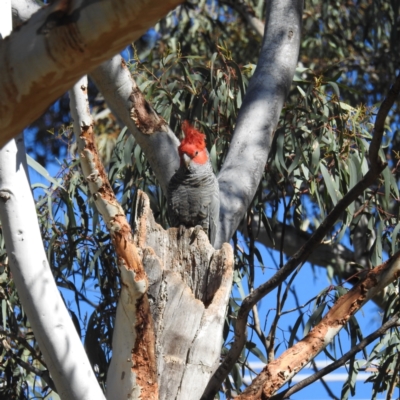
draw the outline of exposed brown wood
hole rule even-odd
[[[338,332],[361,307],[367,301],[377,294],[377,293],[400,276],[400,252],[398,252],[386,262],[369,271],[365,278],[356,285],[347,293],[339,298],[335,304],[316,327],[302,340],[287,350],[278,358],[267,365],[264,369],[252,383],[237,399],[244,400],[267,400],[290,379],[304,367],[312,359],[330,343]]]
[[[118,262],[121,272],[121,281],[122,287],[119,302],[119,307],[133,313],[134,323],[134,344],[130,351],[130,356],[132,360],[132,371],[135,375],[136,381],[132,384],[139,387],[142,397],[151,400],[158,400],[158,383],[156,377],[155,341],[154,328],[147,295],[148,284],[146,275],[133,238],[132,231],[122,208],[119,204],[108,180],[107,174],[101,161],[96,147],[94,137],[93,122],[88,107],[81,107],[87,100],[87,86],[83,83],[79,88],[75,87],[71,93],[72,103],[76,102],[75,107],[71,107],[74,118],[74,128],[80,154],[81,166],[98,210],[106,222],[119,262]],[[130,319],[124,322],[130,324]],[[121,376],[121,380],[126,378]]]

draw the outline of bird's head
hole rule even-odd
[[[193,163],[200,165],[206,163],[208,159],[208,153],[206,147],[205,139],[205,135],[194,128],[187,120],[182,123],[182,129],[185,135],[185,137],[181,142],[178,150],[181,162],[181,166],[188,168]]]

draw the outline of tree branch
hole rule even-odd
[[[5,145],[0,151],[0,216],[10,267],[19,296],[47,365],[57,388],[60,397],[74,400],[104,399],[104,394],[99,386],[74,325],[64,304],[54,280],[44,249],[37,218],[36,210],[28,178],[28,171],[22,134],[17,140],[13,140]],[[11,7],[8,14],[11,21]],[[8,33],[2,30],[3,37]],[[3,45],[9,39],[4,39]],[[3,9],[0,14],[7,12]]]
[[[144,98],[125,63],[120,55],[117,55],[110,60],[105,62],[93,71],[90,76],[103,95],[108,105],[113,112],[129,129],[144,152],[165,194],[166,194],[169,181],[179,167],[179,160],[178,151],[179,141],[164,119],[159,116]]]
[[[373,240],[367,234],[365,225],[359,226],[364,219],[365,215],[356,227],[354,234],[353,241],[355,253],[340,243],[326,244],[320,244],[309,256],[307,260],[311,264],[326,268],[332,265],[335,275],[341,280],[353,284],[357,283],[363,276],[363,272],[357,267],[360,265],[367,267],[366,249],[369,249]],[[302,231],[290,225],[285,225],[278,221],[274,221],[272,232],[267,233],[264,227],[259,225],[256,216],[253,221],[253,231],[257,233],[255,239],[265,246],[276,250],[281,248],[283,239],[283,250],[287,257],[293,256],[310,238],[311,234]],[[373,300],[378,307],[384,310],[385,304],[385,289],[376,296]],[[245,235],[247,229],[241,229],[241,232]],[[370,234],[374,238],[374,231]],[[273,221],[269,218],[271,226]]]
[[[177,149],[179,141],[169,126],[154,110],[141,93],[122,57],[118,54],[111,59],[106,61],[95,69],[89,75],[103,95],[114,115],[129,129],[144,152],[165,194],[170,179],[179,167],[179,158]],[[12,0],[14,28],[29,19],[33,13],[39,10],[40,6],[32,0]]]
[[[107,225],[118,258],[122,284],[117,310],[113,339],[113,356],[107,376],[107,392],[112,394],[113,398],[138,398],[140,393],[142,397],[151,400],[158,399],[157,369],[155,355],[155,339],[154,330],[147,293],[148,287],[148,280],[136,247],[132,239],[133,234],[124,212],[114,194],[96,148],[94,139],[93,122],[89,109],[89,104],[87,94],[87,77],[85,76],[70,90],[71,112],[74,122],[74,131],[79,149],[81,166],[97,208]]]
[[[227,0],[220,0],[220,3],[225,4],[237,11],[254,30],[258,35],[258,36],[262,38],[264,34],[265,26],[261,20],[255,16],[255,13],[252,7],[241,0],[235,0],[231,1]]]
[[[378,156],[378,151],[372,151],[370,146],[370,168],[362,180],[357,183],[336,205],[306,243],[300,249],[272,278],[257,288],[244,299],[240,308],[235,326],[235,336],[231,347],[211,381],[203,396],[204,400],[210,399],[215,394],[233,366],[240,354],[246,341],[246,327],[248,315],[253,306],[282,282],[302,263],[306,261],[314,249],[321,243],[325,236],[340,217],[343,211],[365,190],[373,183],[386,166]],[[396,80],[388,95],[382,103],[381,107],[387,114],[397,97],[400,91],[400,74]],[[382,138],[382,134],[379,130],[381,121],[386,119],[379,109],[378,113],[379,119],[377,118],[374,132],[378,132],[379,137]],[[378,142],[374,141],[374,147],[378,146]]]
[[[23,25],[6,39],[0,41],[0,119],[2,123],[2,130],[0,138],[0,147],[42,114],[47,107],[74,84],[79,77],[111,57],[129,43],[138,38],[170,10],[180,4],[183,0],[166,0],[161,2],[129,0],[121,0],[117,2],[110,0],[95,1],[85,0],[80,2],[56,1],[38,11]],[[94,28],[93,20],[97,21]]]
[[[41,377],[46,384],[55,392],[57,393],[57,390],[53,381],[51,378],[48,370],[41,370],[28,363],[24,361],[19,357],[15,358],[18,364],[25,369],[30,372],[37,376]]]
[[[57,388],[57,393],[63,398],[80,400],[85,399],[105,399],[103,395],[79,337],[57,288],[44,250],[37,219],[36,210],[26,173],[27,169],[23,140],[21,136],[17,141],[13,140],[0,150],[0,215],[12,274],[23,306],[33,330],[49,370]]]
[[[298,249],[308,241],[311,235],[290,225],[285,225],[281,222],[268,219],[273,228],[271,232],[267,232],[264,226],[261,226],[256,215],[253,221],[253,231],[255,234],[255,239],[265,246],[276,250],[280,249],[283,241],[283,251],[289,257],[294,255]],[[348,263],[355,262],[354,252],[338,242],[333,244],[321,244],[310,256],[307,262],[323,267],[333,266],[339,271],[341,271],[345,279],[355,273],[353,269],[348,267]],[[246,236],[246,229],[241,229],[242,233]]]
[[[303,2],[299,0],[293,1],[289,0],[281,1],[267,1],[266,29],[259,59],[255,73],[251,80],[242,106],[239,113],[235,130],[231,141],[230,148],[218,177],[220,189],[220,221],[215,244],[215,248],[219,248],[224,242],[228,242],[237,228],[253,198],[260,181],[269,153],[274,130],[278,122],[281,110],[290,88],[297,63],[300,41],[300,36]]]
[[[260,374],[256,377],[252,383],[242,394],[237,397],[238,400],[262,400],[270,399],[274,393],[295,375],[329,344],[348,321],[362,306],[384,288],[396,279],[400,273],[400,252],[398,252],[387,261],[371,270],[369,272],[365,278],[356,285],[348,292],[339,298],[335,304],[306,337],[284,352],[279,358],[268,364]]]
[[[395,314],[391,319],[384,324],[377,330],[363,339],[363,340],[340,358],[314,374],[281,393],[278,394],[271,397],[271,400],[281,400],[285,399],[304,388],[346,364],[346,362],[372,342],[381,336],[392,327],[399,326],[399,314]]]

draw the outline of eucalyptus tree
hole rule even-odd
[[[178,2],[107,2],[53,3],[43,9],[31,0],[12,1],[14,32],[0,43],[3,62],[0,68],[2,145],[36,117],[68,88],[73,122],[59,137],[70,144],[73,131],[77,140],[54,178],[30,157],[27,162],[52,183],[36,199],[36,211],[30,196],[21,138],[3,148],[0,157],[0,190],[2,230],[2,362],[3,394],[22,397],[100,398],[102,388],[108,398],[212,399],[222,393],[244,399],[285,398],[347,362],[351,372],[342,392],[343,399],[353,392],[357,371],[374,363],[374,393],[387,389],[389,398],[397,382],[398,305],[396,280],[398,275],[397,167],[396,136],[389,131],[398,127],[395,104],[400,89],[396,56],[399,5],[389,2],[308,2],[303,10],[302,1],[202,1],[185,3],[164,17]],[[221,208],[215,250],[209,244],[204,234],[181,228],[168,229],[165,195],[169,180],[179,165],[177,146],[181,122],[188,118],[206,133],[212,164],[219,180]],[[284,308],[289,294],[295,292],[296,276],[306,260],[326,267],[335,284],[315,296],[313,315]],[[353,347],[328,368],[303,382],[275,394],[314,357],[332,343],[344,326],[350,333]],[[383,307],[382,327],[364,339],[354,314],[371,298]],[[147,48],[142,38],[134,44],[134,57],[128,63],[114,53],[136,39],[160,17],[154,31],[158,38],[155,48]],[[258,268],[266,267],[257,241],[280,251],[277,270],[267,279],[256,278]],[[282,316],[291,312],[295,320],[286,349],[277,353],[277,334]],[[274,319],[263,330],[257,305],[264,298],[271,299],[271,291],[277,290]],[[94,132],[113,132],[115,149],[103,151],[108,168],[102,166],[95,144]],[[268,364],[244,391],[242,376],[249,371],[248,351]],[[89,107],[87,78],[75,81],[86,72],[107,103]],[[42,300],[43,294],[57,293],[54,283],[73,295],[75,302]],[[353,241],[354,251],[340,243],[346,235]],[[366,346],[378,339],[376,347],[367,354]],[[344,278],[355,286],[350,290],[342,285]],[[298,327],[307,322],[303,339]],[[38,251],[42,239],[47,257]],[[277,215],[283,208],[284,219],[278,222]],[[260,339],[252,342],[248,330]],[[96,296],[87,293],[94,284]],[[21,43],[31,43],[23,53]],[[40,226],[35,228],[35,210]],[[83,340],[87,357],[79,345]]]

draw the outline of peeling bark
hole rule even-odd
[[[287,350],[278,358],[267,365],[264,369],[252,383],[242,394],[237,397],[238,400],[256,400],[260,399],[264,400],[268,399],[280,388],[306,365],[311,360],[329,344],[348,321],[364,304],[382,290],[388,285],[399,277],[400,273],[400,252],[398,252],[386,262],[376,267],[368,273],[366,277],[356,285],[347,293],[339,298],[335,304],[316,327],[302,340]]]
[[[284,391],[279,393],[271,398],[271,400],[281,400],[289,398],[290,395],[297,392],[313,383],[321,379],[326,375],[336,370],[341,367],[346,365],[347,362],[359,352],[364,349],[375,340],[386,333],[387,330],[399,325],[398,321],[400,316],[397,312],[393,317],[384,324],[377,330],[363,339],[355,346],[341,357],[324,368],[320,370]]]
[[[71,91],[72,114],[74,118],[74,130],[79,137],[78,146],[81,156],[82,168],[87,179],[96,204],[107,224],[119,259],[122,285],[118,306],[113,341],[113,356],[107,378],[107,391],[114,399],[125,398],[128,394],[131,398],[156,399],[157,375],[160,399],[198,400],[219,362],[224,320],[232,282],[233,256],[232,248],[226,243],[218,252],[211,246],[206,234],[202,231],[195,235],[193,229],[175,228],[165,231],[154,222],[147,196],[140,192],[138,203],[138,216],[135,241],[131,241],[131,232],[123,213],[112,193],[103,168],[99,162],[93,139],[93,123],[87,107],[86,81],[82,80]],[[151,316],[154,320],[154,332]]]
[[[121,292],[118,304],[113,340],[113,356],[107,377],[107,391],[115,400],[129,397],[133,399],[144,398],[151,400],[158,400],[158,386],[156,376],[156,362],[154,353],[155,341],[153,322],[151,317],[147,295],[148,284],[146,274],[132,238],[132,232],[123,210],[116,199],[108,180],[105,170],[101,162],[94,142],[93,123],[89,110],[87,92],[87,78],[83,77],[70,92],[71,104],[71,111],[74,121],[74,129],[80,154],[81,166],[98,210],[107,224],[114,247],[118,257],[118,262],[121,273]]]
[[[115,115],[128,127],[129,131],[133,135],[145,154],[164,192],[166,194],[169,181],[179,167],[178,145],[179,141],[168,125],[154,110],[144,98],[125,63],[119,54],[93,70],[90,76],[103,95],[108,105]]]
[[[202,231],[194,236],[194,229],[172,228],[166,231],[154,221],[147,196],[140,192],[137,209],[137,223],[135,241],[140,250],[149,281],[149,299],[155,325],[157,366],[160,391],[160,399],[199,400],[212,374],[218,366],[222,341],[222,331],[231,288],[233,272],[233,254],[231,246],[225,243],[219,251],[215,250],[210,244],[206,234]]]
[[[77,332],[56,285],[44,248],[37,217],[35,204],[30,186],[23,135],[21,134],[17,139],[12,140],[0,149],[0,212],[1,224],[13,279],[19,295],[20,300],[44,357],[49,370],[40,371],[44,374],[51,374],[51,386],[62,398],[76,400],[104,399],[104,395],[98,383]],[[0,2],[0,20],[4,22],[8,18],[7,23],[0,23],[0,35],[4,37],[11,31],[11,2]]]
[[[360,194],[372,185],[387,165],[379,156],[379,150],[384,130],[384,123],[387,115],[397,98],[400,92],[400,73],[396,78],[395,84],[391,87],[387,96],[383,101],[379,110],[375,121],[374,132],[371,142],[369,152],[370,165],[368,171],[360,181],[351,189],[346,194],[334,207],[308,240],[278,272],[266,282],[259,286],[244,299],[238,313],[235,328],[235,335],[231,347],[207,387],[202,399],[207,400],[212,398],[230,371],[240,354],[245,343],[247,319],[250,311],[254,305],[269,293],[287,278],[301,263],[306,261],[311,254],[321,242],[345,209],[360,196]]]

